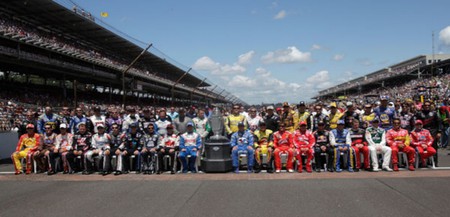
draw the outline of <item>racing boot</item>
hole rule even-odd
[[[262,165],[260,163],[256,163],[255,166],[255,173],[260,173],[261,171]]]
[[[415,170],[414,164],[410,164],[408,168],[408,170],[412,171],[416,171]]]
[[[311,165],[306,165],[306,170],[308,173],[312,173],[312,170]],[[320,171],[320,170],[319,169],[319,171]]]
[[[398,172],[399,171],[398,164],[393,164],[393,171]]]

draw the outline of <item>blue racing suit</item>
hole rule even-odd
[[[250,171],[253,167],[254,161],[254,152],[253,147],[254,141],[254,137],[249,130],[244,130],[246,131],[239,131],[232,134],[231,139],[231,147],[233,148],[237,145],[237,149],[232,151],[232,155],[233,167],[235,168],[239,167],[239,153],[245,152],[247,155],[248,163],[248,167]]]
[[[186,158],[189,154],[190,155],[189,162],[189,167],[192,172],[196,172],[195,163],[197,156],[197,151],[200,150],[202,142],[201,139],[200,135],[194,132],[189,133],[188,131],[180,136],[180,140],[179,147],[180,150],[179,157],[182,163],[183,167],[183,172],[187,172],[188,170],[188,163]],[[184,151],[180,151],[184,149],[186,150]],[[192,150],[195,148],[197,150]]]
[[[353,171],[353,167],[354,151],[351,147],[351,139],[350,134],[348,129],[344,129],[341,131],[337,129],[332,129],[330,135],[330,144],[333,148],[334,146],[335,163],[336,171],[340,173],[341,169],[340,160],[341,152],[347,153],[347,166],[349,171]],[[348,151],[340,151],[339,148],[342,147],[346,147]]]

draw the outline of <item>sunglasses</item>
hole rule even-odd
[[[112,129],[118,129],[118,127],[112,127]]]
[[[46,128],[48,127],[44,128],[47,130],[51,129],[53,128]]]

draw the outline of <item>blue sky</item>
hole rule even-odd
[[[176,61],[213,81],[248,103],[253,104],[287,101],[293,103],[297,103],[302,100],[308,101],[320,90],[363,75],[419,55],[432,53],[432,32],[435,32],[435,53],[450,53],[450,28],[444,29],[450,25],[450,1],[438,0],[423,1],[391,0],[368,1],[364,0],[266,1],[234,0],[220,1],[194,0],[188,1],[176,0],[75,0],[74,2],[105,22],[141,41],[153,43],[156,48]],[[109,12],[109,17],[100,18],[100,12]],[[58,0],[68,4],[68,0]]]

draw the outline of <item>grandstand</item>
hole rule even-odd
[[[424,78],[437,75],[450,73],[450,55],[446,54],[439,54],[435,55],[422,55],[412,58],[382,69],[376,71],[363,76],[320,91],[318,95],[313,98],[319,100],[334,99],[343,96],[358,94],[360,95],[368,92],[372,90],[388,87],[398,86],[419,78]]]
[[[33,81],[40,81],[39,85],[57,84],[56,86],[62,90],[64,97],[74,97],[76,102],[76,92],[87,89],[96,90],[106,94],[123,94],[122,87],[122,74],[131,62],[145,50],[131,41],[96,22],[93,16],[84,16],[77,11],[69,9],[51,0],[30,1],[14,0],[5,0],[0,2],[0,74],[5,82],[22,81],[19,85],[37,84]],[[166,101],[180,105],[223,103],[239,103],[246,105],[243,101],[204,78],[192,74],[190,69],[184,70],[165,57],[146,51],[125,75],[125,93],[128,98],[148,99],[152,101],[162,99]]]

